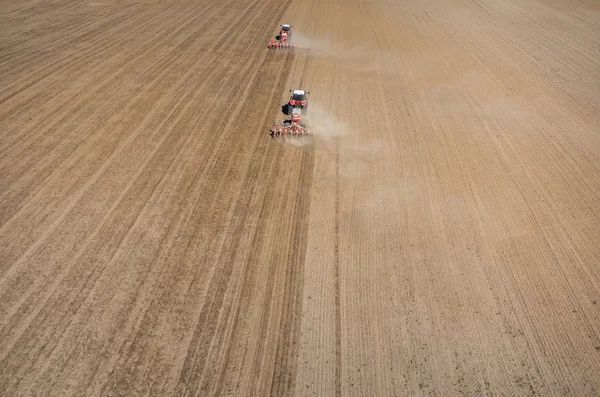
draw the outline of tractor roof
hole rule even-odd
[[[294,108],[292,111],[292,115],[301,115],[301,110],[302,112],[301,108]]]
[[[294,90],[293,93],[295,95],[305,95],[305,91],[303,90]]]

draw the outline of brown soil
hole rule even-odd
[[[595,396],[600,393],[600,4],[590,0],[468,0],[346,0],[142,1],[3,0],[0,9],[0,396],[204,396],[213,395],[298,396],[521,395]],[[316,135],[306,140],[271,140],[266,131],[294,87],[311,91],[307,123]],[[282,22],[294,24],[295,52],[269,51],[265,46]]]

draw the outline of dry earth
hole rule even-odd
[[[0,396],[203,396],[214,395],[331,396],[492,395],[595,396],[600,394],[600,4],[593,0],[301,0],[185,0],[0,1]],[[308,122],[316,136],[309,140],[273,140],[265,133],[291,88],[311,90]],[[268,51],[265,45],[283,22],[293,23],[296,53]]]

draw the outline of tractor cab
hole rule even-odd
[[[293,92],[292,99],[297,102],[301,102],[306,101],[306,94],[304,90],[294,90]]]
[[[299,107],[301,108],[303,113],[305,114],[307,112],[308,106],[307,94],[310,94],[310,92],[306,92],[303,90],[294,90],[293,93],[290,89],[290,92],[292,92],[292,96],[290,97],[289,104],[290,107],[295,108]]]
[[[292,25],[284,24],[285,25],[281,25],[281,28],[279,34],[281,36],[285,34],[287,35],[287,39],[290,40],[291,40],[292,36],[292,29],[290,28],[294,27]]]

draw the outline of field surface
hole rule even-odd
[[[598,396],[600,389],[600,3],[593,0],[184,0],[0,1],[0,396],[455,396]],[[266,133],[293,88],[310,90],[307,123],[316,136],[306,139],[273,139]],[[265,47],[283,22],[292,24],[296,52],[270,51]]]

